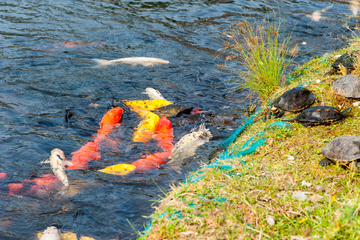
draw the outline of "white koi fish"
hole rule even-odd
[[[72,165],[72,163],[68,161],[65,160],[65,156],[62,150],[56,148],[51,151],[51,155],[49,159],[50,164],[53,172],[59,179],[64,185],[66,187],[70,186],[69,185],[67,176],[65,172],[65,165]]]
[[[38,239],[43,240],[61,240],[58,229],[54,226],[50,226],[52,227],[48,227],[45,231],[44,229],[43,235]]]
[[[211,134],[210,130],[205,128],[205,124],[203,123],[197,128],[191,129],[191,133],[187,134],[180,139],[175,145],[171,152],[171,159],[168,163],[176,172],[181,173],[181,170],[180,165],[184,159],[191,156],[195,154],[196,149],[200,146],[206,143],[212,138],[212,134]]]
[[[332,4],[331,6],[329,6],[321,10],[315,11],[310,15],[305,15],[310,18],[314,21],[319,21],[321,19],[325,19],[325,17],[323,17],[322,18],[321,13],[323,13],[332,8]]]
[[[146,88],[144,93],[143,91],[143,94],[147,94],[148,95],[150,99],[155,100],[159,99],[164,100],[166,100],[161,94],[159,91],[153,88]]]
[[[149,67],[156,65],[163,64],[169,64],[169,61],[158,58],[144,57],[131,57],[127,58],[121,58],[113,60],[96,59],[92,59],[99,64],[94,67],[105,67],[110,65],[121,64],[126,64],[134,66],[140,65],[144,66]]]

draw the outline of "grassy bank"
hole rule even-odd
[[[229,170],[204,168],[201,173],[194,173],[191,179],[200,174],[203,178],[195,182],[190,182],[174,187],[162,201],[152,216],[151,232],[142,238],[147,239],[172,239],[176,238],[203,239],[360,239],[360,174],[337,165],[322,167],[318,163],[323,157],[321,150],[333,138],[343,135],[360,135],[360,111],[358,107],[353,107],[352,115],[342,124],[334,123],[330,125],[306,128],[298,123],[292,123],[292,128],[282,128],[265,132],[266,145],[257,148],[255,153],[244,156],[241,160],[246,161],[245,165],[238,159],[227,159],[224,163],[233,167]],[[313,60],[297,69],[291,76],[295,77],[288,86],[281,88],[269,98],[273,100],[287,90],[303,84],[314,93],[319,101],[316,105],[337,107],[342,110],[353,106],[348,100],[333,93],[330,84],[338,75],[322,78],[323,74],[328,71],[336,56],[348,51],[360,48],[360,40],[356,38],[348,48]],[[262,112],[252,125],[241,134],[236,142],[229,147],[235,151],[252,136],[276,120],[272,119],[264,123],[263,118],[267,109],[264,105]],[[292,118],[297,114],[288,114],[283,118]],[[358,69],[354,75],[359,75]]]

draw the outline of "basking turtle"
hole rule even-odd
[[[340,95],[347,98],[360,98],[360,79],[357,77],[353,75],[349,74],[333,81],[332,84],[335,94]]]
[[[328,106],[315,106],[317,107],[312,107],[305,110],[299,114],[296,118],[288,120],[283,120],[286,121],[297,121],[301,123],[305,127],[323,124],[329,124],[335,121],[344,121],[345,117],[351,112],[351,108],[348,108],[341,112],[336,108]]]
[[[280,116],[284,115],[285,111],[293,112],[297,112],[302,110],[308,107],[314,103],[316,99],[315,100],[315,95],[309,90],[305,88],[301,87],[297,87],[287,91],[274,101],[270,108],[266,114],[265,119],[265,121],[270,118],[271,112],[276,112],[275,118],[282,117]]]
[[[331,65],[332,69],[326,73],[325,73],[323,77],[329,76],[337,72],[341,71],[343,75],[351,74],[350,73],[351,71],[355,69],[354,63],[355,63],[357,53],[359,53],[356,51],[354,51],[350,53],[345,53],[335,60],[335,62]]]
[[[193,108],[192,106],[183,105],[179,104],[172,104],[164,106],[163,106],[152,111],[157,114],[161,117],[163,116],[170,117],[179,116],[183,114],[185,114],[189,115],[191,112]]]
[[[345,166],[351,169],[357,168],[360,173],[360,165],[358,160],[360,160],[360,136],[341,136],[336,138],[331,141],[322,149],[322,153],[324,154],[325,158],[318,163],[322,166],[326,166],[332,163],[338,162],[340,165]]]

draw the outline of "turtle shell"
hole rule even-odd
[[[301,87],[296,87],[285,92],[285,93],[275,100],[272,106],[279,108],[286,111],[294,112],[302,110],[314,103],[315,99],[315,95],[309,90],[305,88]]]
[[[358,136],[341,136],[336,138],[331,141],[324,147],[323,146],[322,152],[326,158],[330,159],[330,160],[344,163],[348,163],[355,160],[360,159],[360,137]]]
[[[347,75],[335,80],[332,84],[335,94],[340,95],[344,97],[351,98],[360,98],[360,79],[353,75],[349,74]]]
[[[335,61],[331,66],[333,68],[337,69],[339,68],[339,64],[341,64],[345,67],[349,69],[354,69],[354,64],[356,57],[357,51],[353,51],[355,52],[347,53],[346,53],[342,55],[336,60]]]
[[[328,123],[334,121],[343,119],[344,115],[336,108],[328,106],[315,106],[317,107],[312,107],[305,110],[298,115],[295,119],[300,122],[303,123],[307,123],[311,125],[315,125],[324,123]]]

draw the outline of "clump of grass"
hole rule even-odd
[[[222,34],[227,38],[224,44],[224,49],[231,52],[226,60],[238,60],[245,69],[234,69],[240,79],[237,83],[238,89],[244,88],[248,88],[260,95],[260,98],[264,101],[280,87],[285,78],[285,73],[291,62],[298,52],[297,46],[291,49],[289,42],[291,34],[286,36],[284,32],[281,34],[281,29],[285,30],[284,25],[276,17],[272,20],[266,19],[259,21],[251,22],[244,18],[243,20],[232,27],[229,32]]]

